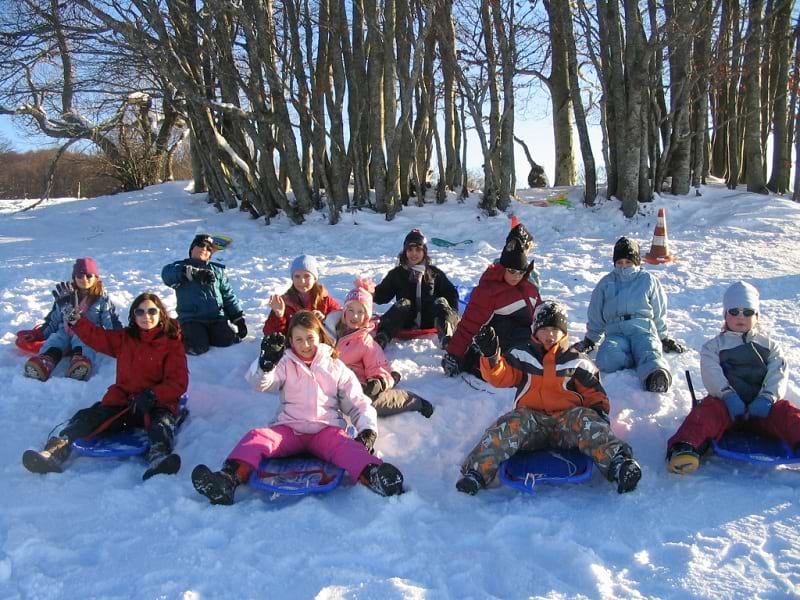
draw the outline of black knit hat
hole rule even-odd
[[[406,236],[403,243],[404,249],[411,245],[416,245],[424,247],[428,246],[427,245],[427,240],[424,235],[420,230],[415,228],[410,231]]]
[[[634,263],[638,267],[641,263],[639,244],[634,240],[626,237],[622,237],[614,244],[613,257],[613,263],[615,263],[621,259],[627,259]]]
[[[503,267],[522,271],[526,271],[529,266],[528,253],[533,247],[533,237],[523,224],[519,224],[510,231],[506,239],[506,243],[501,254],[499,262]]]
[[[202,245],[210,245],[213,249],[214,243],[213,237],[208,234],[197,234],[194,238],[190,246],[189,251],[189,255],[191,258],[191,254],[194,247]]]
[[[544,327],[551,327],[559,329],[566,335],[568,325],[567,310],[564,305],[554,301],[545,301],[535,309],[534,314],[532,328],[533,333]]]

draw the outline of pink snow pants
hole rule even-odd
[[[329,426],[314,434],[300,434],[285,425],[277,425],[273,427],[254,429],[245,434],[227,458],[242,462],[257,470],[262,459],[292,456],[306,451],[323,460],[346,470],[352,482],[356,484],[363,469],[370,464],[381,464],[382,460],[370,454],[364,445],[348,436],[344,430],[338,427]]]
[[[711,439],[718,440],[733,426],[776,438],[787,443],[790,447],[794,447],[800,440],[800,410],[788,401],[782,400],[775,402],[767,418],[752,418],[746,421],[735,423],[731,420],[725,404],[722,400],[712,396],[708,396],[691,410],[677,432],[668,440],[668,449],[678,442],[686,442],[698,449]]]

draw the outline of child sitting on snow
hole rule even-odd
[[[362,387],[363,392],[371,399],[379,417],[387,416],[409,411],[417,411],[427,418],[431,416],[434,409],[430,402],[412,392],[394,387],[401,375],[391,371],[383,350],[375,341],[371,335],[375,323],[371,321],[373,301],[369,290],[375,286],[371,281],[357,278],[356,287],[346,295],[343,310],[331,312],[326,320],[327,329],[335,333],[336,347],[340,358],[356,375]]]
[[[479,355],[472,344],[472,339],[481,327],[486,324],[492,326],[496,333],[503,353],[518,345],[525,345],[529,340],[534,310],[541,302],[538,287],[530,279],[534,266],[533,260],[528,260],[528,253],[533,249],[533,237],[523,225],[519,224],[509,232],[498,263],[490,265],[483,274],[471,294],[469,302],[447,347],[447,352],[441,363],[446,376],[454,376],[463,371],[479,375]]]
[[[149,466],[143,475],[144,481],[157,474],[174,474],[180,469],[180,457],[172,452],[179,399],[186,391],[188,384],[188,370],[185,352],[180,337],[180,326],[169,317],[163,303],[155,294],[143,293],[134,300],[130,310],[128,327],[120,331],[109,331],[98,327],[72,307],[64,314],[73,329],[87,345],[98,351],[116,358],[116,382],[110,386],[101,401],[77,412],[57,435],[49,439],[43,451],[28,450],[23,455],[23,464],[30,471],[36,473],[62,472],[62,466],[70,454],[72,441],[85,437],[113,433],[137,427],[146,427],[150,446],[147,456]]]
[[[574,346],[579,352],[590,353],[604,334],[606,338],[598,350],[596,361],[601,371],[610,372],[635,367],[640,380],[648,391],[662,393],[669,389],[671,382],[671,373],[661,351],[681,353],[686,349],[668,335],[666,320],[667,299],[659,280],[650,273],[641,269],[639,244],[634,240],[622,236],[615,244],[613,252],[614,269],[600,280],[592,294],[588,311],[587,333],[583,341]]]
[[[241,303],[235,293],[225,272],[225,265],[210,260],[215,249],[213,237],[207,234],[197,234],[190,245],[188,258],[165,265],[162,270],[162,280],[166,285],[175,289],[177,300],[177,313],[182,329],[183,343],[188,354],[199,355],[206,353],[210,347],[228,347],[244,339],[248,332]],[[235,333],[229,323],[236,327]]]
[[[45,341],[39,354],[29,359],[24,365],[24,374],[28,377],[46,381],[61,358],[66,355],[71,356],[66,376],[78,380],[86,380],[90,376],[95,358],[95,351],[83,342],[63,317],[65,311],[77,305],[77,310],[94,324],[106,329],[118,329],[122,327],[113,304],[103,286],[96,261],[88,256],[76,260],[73,266],[71,282],[60,282],[52,293],[56,299],[42,326],[34,329],[28,334],[26,341]]]
[[[514,348],[504,356],[500,354],[499,344],[492,326],[483,326],[474,341],[482,355],[480,366],[483,379],[497,387],[516,387],[515,408],[502,416],[486,430],[477,446],[468,454],[461,467],[462,477],[456,484],[457,490],[474,495],[494,479],[501,463],[521,451],[531,451],[549,447],[576,448],[593,459],[602,473],[611,481],[616,481],[618,493],[633,491],[641,476],[641,469],[633,458],[631,447],[613,434],[608,419],[609,403],[596,367],[588,358],[568,346],[566,308],[557,302],[545,301],[536,309],[532,328],[534,336],[527,346]]]
[[[759,294],[756,288],[745,282],[740,281],[730,286],[723,296],[724,324],[722,332],[704,344],[701,353],[701,373],[708,395],[692,409],[678,430],[668,441],[668,470],[678,474],[689,474],[698,468],[700,453],[706,449],[710,439],[718,440],[730,429],[736,427],[778,438],[800,452],[800,410],[784,398],[788,381],[788,368],[782,350],[759,325]]]
[[[205,465],[199,465],[192,471],[192,481],[196,490],[215,504],[233,504],[236,486],[247,481],[251,472],[259,467],[261,460],[268,457],[285,457],[307,452],[346,470],[354,483],[359,481],[378,494],[388,496],[402,493],[403,476],[398,469],[371,454],[377,435],[377,415],[369,399],[363,394],[356,375],[339,359],[330,339],[316,315],[308,310],[294,313],[288,327],[287,334],[290,350],[284,353],[285,339],[280,331],[264,337],[260,357],[252,363],[245,378],[259,391],[267,392],[281,390],[281,397],[276,422],[269,427],[250,430],[238,443],[225,461],[220,471],[213,472]],[[345,432],[345,413],[359,432],[354,440]]]
[[[293,283],[283,295],[271,295],[270,302],[271,311],[262,329],[265,336],[277,332],[286,335],[288,324],[294,314],[301,310],[308,310],[316,313],[320,320],[324,320],[329,313],[341,309],[340,305],[335,299],[328,295],[327,289],[319,281],[319,268],[316,259],[309,255],[301,255],[294,259],[290,268],[290,275]]]
[[[382,349],[403,329],[436,328],[441,348],[446,347],[455,329],[458,319],[458,293],[455,287],[441,270],[431,264],[428,254],[427,240],[419,229],[414,229],[405,236],[402,252],[398,255],[399,265],[391,270],[375,288],[373,298],[375,304],[385,304],[396,298],[395,304],[381,317],[375,339]]]

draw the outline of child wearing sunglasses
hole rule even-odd
[[[598,350],[596,362],[602,372],[611,372],[634,367],[647,392],[665,393],[671,385],[672,377],[663,353],[668,352],[683,353],[685,348],[669,336],[666,321],[667,299],[659,280],[652,274],[642,269],[638,241],[622,236],[614,245],[613,254],[614,269],[599,281],[592,294],[588,310],[587,332],[584,340],[574,345],[576,350],[587,353],[592,351],[601,338],[606,337]]]
[[[162,268],[162,279],[165,284],[175,289],[177,300],[177,315],[182,327],[183,343],[188,354],[199,355],[208,351],[210,346],[227,347],[244,339],[248,333],[242,306],[229,281],[223,264],[210,261],[215,250],[214,240],[209,234],[197,234],[189,247],[189,258],[168,264]],[[236,331],[232,330],[229,323],[236,327]]]
[[[496,331],[502,353],[516,346],[527,344],[530,340],[534,309],[541,303],[537,279],[535,284],[531,279],[535,277],[533,260],[529,260],[529,254],[533,248],[533,237],[523,224],[519,224],[510,231],[498,262],[488,267],[471,293],[470,300],[446,349],[446,353],[441,364],[446,375],[454,376],[463,371],[480,377],[479,359],[480,355],[472,343],[473,338],[486,323]]]
[[[458,322],[458,292],[443,271],[432,265],[428,253],[427,240],[419,229],[414,229],[405,236],[402,250],[398,257],[399,265],[392,269],[374,289],[373,299],[376,304],[385,304],[395,299],[394,305],[381,317],[375,339],[382,349],[403,329],[423,329],[436,328],[441,348],[446,347]]]
[[[96,261],[89,257],[76,259],[72,269],[72,278],[70,282],[60,282],[53,291],[55,301],[42,326],[34,329],[27,336],[27,341],[44,341],[40,353],[26,361],[24,368],[24,375],[44,382],[48,379],[58,362],[65,356],[70,356],[66,376],[78,380],[87,380],[91,374],[95,358],[95,351],[84,343],[63,317],[67,308],[76,307],[79,312],[94,324],[106,329],[118,329],[122,327],[113,303],[108,296],[102,283]]]
[[[737,427],[776,438],[788,444],[796,452],[800,451],[800,410],[784,398],[788,383],[788,367],[781,348],[759,325],[760,298],[758,290],[749,283],[739,281],[730,286],[723,296],[724,324],[722,332],[704,344],[701,353],[701,373],[708,395],[692,409],[678,430],[668,441],[668,470],[677,474],[691,473],[699,467],[700,454],[706,450],[710,439],[720,439],[727,430]]]
[[[81,438],[114,433],[142,426],[147,430],[150,446],[146,457],[149,465],[143,476],[144,481],[157,474],[174,474],[180,469],[180,457],[172,452],[179,400],[188,387],[188,369],[178,323],[169,317],[161,300],[155,294],[143,293],[135,299],[130,309],[128,326],[124,330],[112,331],[101,329],[72,307],[65,314],[65,318],[84,342],[95,350],[116,358],[116,381],[107,390],[101,401],[77,412],[55,436],[50,438],[41,452],[29,450],[23,454],[23,465],[33,473],[60,473],[70,453],[72,441]]]

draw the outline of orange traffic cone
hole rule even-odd
[[[656,224],[650,250],[644,258],[645,261],[651,264],[666,264],[674,262],[676,260],[675,256],[670,254],[668,246],[668,240],[666,222],[666,212],[664,208],[660,208],[658,212],[657,224]]]
[[[516,215],[512,215],[511,220],[511,224],[510,229],[514,229],[515,227],[519,225],[519,221],[517,216]]]

